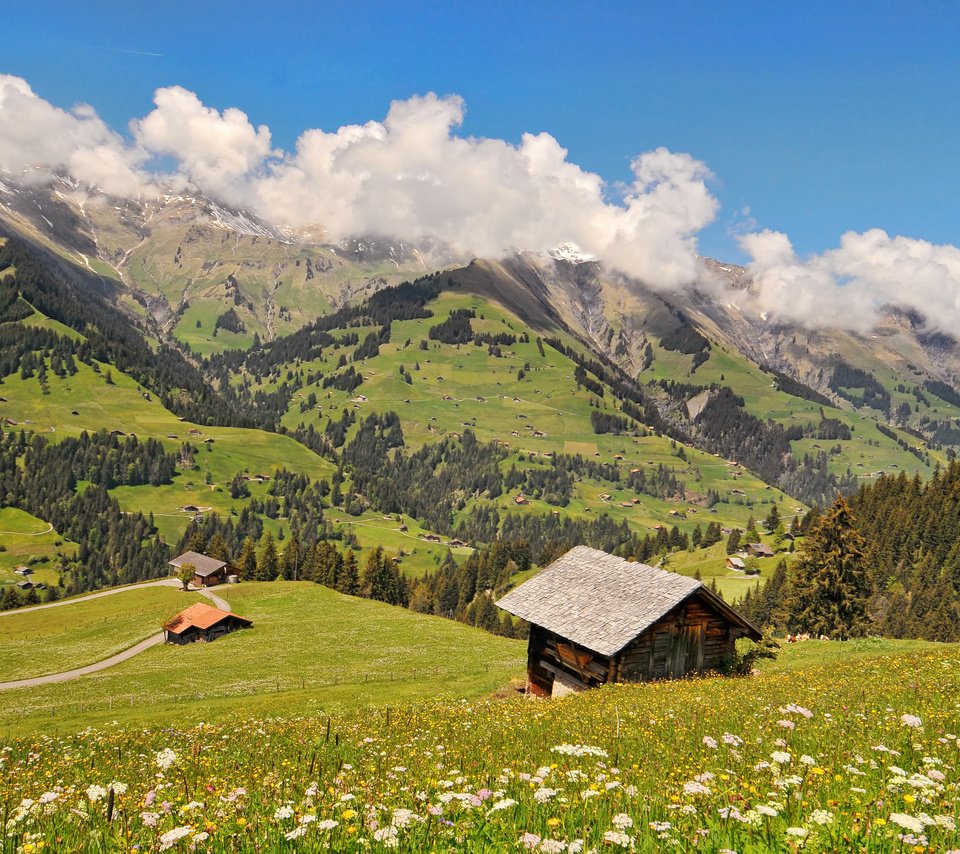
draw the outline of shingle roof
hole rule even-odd
[[[240,616],[203,603],[197,602],[178,614],[162,626],[163,628],[177,634],[181,634],[191,626],[203,630],[208,629],[225,618],[232,617],[250,625],[251,621]]]
[[[190,564],[194,567],[196,575],[202,577],[206,577],[215,573],[227,565],[225,562],[193,551],[189,551],[169,561],[169,564],[179,569],[185,565]]]
[[[698,580],[638,563],[633,563],[592,548],[580,546],[571,550],[497,602],[498,607],[601,655],[612,656],[669,611],[697,591],[709,593]],[[755,629],[728,606],[723,605],[723,611],[754,633]],[[713,603],[716,597],[708,596]]]

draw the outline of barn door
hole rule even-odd
[[[701,670],[703,662],[705,627],[703,623],[681,625],[674,636],[669,663],[669,675],[673,678],[680,678],[693,671]]]

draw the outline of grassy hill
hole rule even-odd
[[[254,621],[253,629],[233,633],[211,644],[155,647],[117,666],[71,682],[0,692],[0,732],[61,731],[113,720],[134,721],[207,720],[232,715],[295,709],[303,713],[387,702],[482,696],[524,674],[526,646],[449,620],[415,614],[404,609],[342,595],[305,582],[246,583],[221,590],[235,612]],[[20,678],[96,661],[159,630],[160,623],[195,600],[196,595],[152,587],[51,609],[0,617],[0,635],[5,649],[0,659],[0,678]],[[59,668],[57,650],[62,650],[64,665]]]
[[[162,622],[184,607],[187,597],[174,589],[152,587],[143,589],[131,589],[98,599],[70,603],[46,609],[4,612],[0,618],[0,682],[17,680],[69,670],[103,660],[158,632]]]
[[[0,542],[3,546],[0,556],[0,585],[9,585],[23,579],[13,571],[20,566],[26,566],[33,570],[32,580],[49,585],[57,584],[59,559],[63,557],[72,557],[75,550],[72,544],[66,541],[47,523],[17,508],[5,507],[0,509]]]
[[[0,797],[23,805],[7,833],[28,844],[103,851],[190,844],[207,851],[302,850],[435,850],[439,851],[544,850],[735,850],[745,852],[954,850],[960,843],[955,775],[960,657],[957,646],[874,642],[797,644],[759,676],[745,679],[713,678],[605,688],[554,701],[513,699],[436,700],[436,678],[355,687],[331,713],[329,689],[311,688],[222,701],[192,698],[194,658],[169,671],[165,690],[181,701],[148,710],[146,727],[117,699],[111,715],[88,712],[72,719],[19,717],[8,744]],[[203,647],[156,651],[210,658],[218,649],[237,671],[262,669],[257,648],[236,656],[276,611],[276,600],[250,585],[244,606],[260,620],[256,628]],[[321,636],[314,656],[331,657]],[[279,599],[296,591],[290,585],[276,588]],[[83,822],[69,816],[79,803]],[[77,737],[77,727],[98,724]],[[349,642],[334,647],[347,655]]]

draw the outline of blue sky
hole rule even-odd
[[[272,130],[274,144],[290,150],[301,131],[384,118],[391,101],[430,91],[461,94],[468,110],[460,134],[519,141],[523,131],[547,131],[569,150],[569,159],[611,182],[628,180],[631,158],[658,146],[689,153],[709,166],[716,177],[710,187],[722,205],[717,221],[699,236],[702,252],[725,258],[741,258],[729,231],[741,225],[745,207],[758,226],[785,231],[801,254],[833,248],[844,231],[877,228],[938,243],[956,243],[960,165],[956,143],[960,122],[960,5],[952,3],[518,3],[297,3],[281,2],[13,3],[4,11],[6,37],[0,71],[24,77],[39,95],[61,107],[87,101],[116,130],[150,111],[155,88],[180,84],[217,109],[237,107]]]

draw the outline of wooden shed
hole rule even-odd
[[[760,640],[761,632],[696,579],[625,560],[582,545],[571,550],[497,602],[499,607],[531,623],[528,651],[527,692],[538,696],[557,696],[610,682],[638,682],[720,670],[733,654],[735,642],[740,636]]]
[[[229,572],[226,562],[192,551],[188,551],[171,560],[169,564],[177,572],[183,567],[189,565],[193,567],[194,573],[191,583],[196,587],[207,587],[225,583]]]
[[[252,626],[252,621],[227,611],[199,602],[185,609],[163,625],[166,642],[180,645],[198,641],[211,641],[237,629]]]

